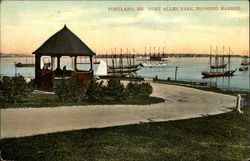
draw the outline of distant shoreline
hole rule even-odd
[[[17,57],[34,57],[34,55],[26,54],[0,54],[0,58],[4,58]]]
[[[169,54],[164,54],[164,56],[162,56],[167,58],[170,57],[209,57],[210,55],[211,54],[198,54],[186,53],[188,54],[180,53],[176,54],[172,53],[167,53]],[[30,54],[0,54],[0,58],[18,57],[34,57],[34,55]],[[98,54],[97,53],[96,58],[103,58],[107,56],[109,58],[111,58],[113,54],[107,54],[109,55],[103,54]],[[137,57],[141,57],[145,56],[145,54],[133,54]],[[229,55],[232,57],[241,57],[244,55]],[[124,58],[125,57],[128,55],[134,55],[132,54],[123,54]],[[229,56],[225,54],[224,57]],[[158,53],[154,54],[157,55],[158,55]],[[163,55],[162,53],[159,55]],[[119,55],[121,54],[117,54],[115,55]],[[146,55],[149,56],[149,54]],[[213,56],[214,56],[216,55],[211,55]],[[153,53],[152,55],[154,55]]]

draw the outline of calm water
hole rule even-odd
[[[249,71],[242,72],[236,71],[234,77],[225,77],[206,79],[202,79],[201,71],[208,70],[209,62],[209,58],[168,58],[168,62],[167,66],[163,67],[149,68],[142,67],[137,73],[138,76],[149,78],[155,77],[156,75],[161,79],[166,79],[169,77],[174,80],[175,74],[175,67],[178,66],[177,76],[177,80],[193,81],[212,82],[217,82],[217,85],[221,87],[235,89],[233,88],[247,90],[249,89]],[[24,58],[16,57],[14,58],[1,58],[0,69],[0,74],[11,76],[15,76],[15,70],[14,61],[26,63],[26,59],[29,64],[35,61],[30,58]],[[34,68],[17,68],[17,72],[26,77],[34,77]],[[239,68],[241,62],[241,58],[232,58],[231,63],[231,69]],[[67,69],[71,69],[71,59],[66,57],[61,60],[61,68],[65,65],[67,66]],[[81,69],[88,69],[88,65],[84,64],[80,64],[77,66]],[[94,64],[94,70],[95,72],[99,64]]]

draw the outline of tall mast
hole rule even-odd
[[[248,58],[247,61],[248,59],[248,64],[250,64],[250,54],[248,50],[246,52]],[[249,69],[249,71],[250,71],[250,70]]]
[[[220,70],[217,68],[219,64],[218,58],[219,60],[218,53],[218,46],[216,46],[216,54],[215,61],[216,71]]]
[[[151,58],[151,47],[150,45],[150,50],[149,55]]]
[[[230,62],[231,64],[230,60],[231,62],[230,57],[231,57],[230,52],[231,50],[229,46],[229,55],[228,59],[229,67],[229,72],[230,70]]]
[[[106,62],[108,66],[107,54],[107,50],[106,52]]]
[[[113,49],[111,47],[112,59],[112,63],[113,69],[115,65],[114,56]],[[113,74],[114,76],[114,73]]]
[[[130,54],[129,59],[130,57],[129,62],[130,60],[129,66],[131,66],[131,58],[130,49],[129,52],[129,56]]]
[[[133,49],[133,65],[135,65],[135,63],[134,59],[135,55],[134,56],[135,52],[134,47]]]
[[[165,49],[163,46],[163,51],[162,55],[163,53],[162,57],[165,58],[164,48]]]
[[[128,47],[127,49],[127,66],[129,66],[129,58],[128,51]]]
[[[133,65],[135,65],[135,59],[134,61],[135,55],[133,53]]]
[[[209,58],[210,62],[210,73],[211,71],[212,59],[211,55],[212,57],[212,46],[210,46],[210,54]]]
[[[122,47],[120,50],[120,66],[124,66],[123,65],[122,52]]]
[[[244,49],[242,59],[242,63],[245,63],[245,51]]]
[[[112,56],[111,57],[112,63],[113,69],[115,65],[114,58],[113,48],[111,48],[111,54]]]
[[[117,63],[116,52],[116,47],[115,49],[115,53],[114,54],[115,60],[115,64],[117,67]]]
[[[218,65],[218,46],[216,46],[216,60],[215,61],[217,67]]]
[[[225,47],[223,45],[223,48],[222,55],[223,53],[222,58],[222,65],[224,66],[225,65],[224,56]],[[223,68],[223,72],[224,70],[226,68]]]

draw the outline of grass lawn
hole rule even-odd
[[[164,99],[155,97],[147,96],[141,96],[129,97],[123,102],[103,102],[97,103],[93,102],[73,103],[67,103],[59,101],[56,95],[50,94],[30,94],[29,96],[20,102],[16,103],[6,103],[2,102],[0,106],[0,107],[5,108],[9,108],[28,107],[46,107],[63,106],[82,105],[92,105],[103,104],[133,104],[137,105],[138,104],[153,104],[157,103],[164,102]]]
[[[165,160],[174,161],[243,161],[250,157],[250,106],[243,108],[244,114],[240,114],[236,112],[232,112],[213,116],[183,120],[165,122],[131,125],[98,129],[91,129],[57,133],[12,139],[5,139],[1,140],[1,144],[2,158],[17,161],[77,161],[86,160],[90,161],[101,160],[113,161],[136,160],[146,161],[151,160],[161,161]]]

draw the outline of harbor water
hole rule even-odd
[[[157,76],[160,79],[169,79],[174,80],[176,75],[177,80],[184,81],[193,82],[197,81],[198,82],[211,82],[216,83],[218,87],[234,90],[249,90],[249,71],[245,71],[241,72],[238,69],[240,67],[241,59],[240,57],[233,57],[231,60],[231,69],[237,69],[233,77],[221,77],[204,79],[201,73],[203,71],[209,71],[209,58],[205,57],[183,57],[179,58],[167,58],[167,65],[162,67],[151,67],[153,68],[146,67],[142,67],[137,71],[137,75],[146,78],[152,78]],[[34,68],[35,67],[31,67],[15,68],[14,62],[30,63],[34,63],[34,58],[30,57],[29,58],[21,57],[13,57],[3,58],[2,56],[0,64],[0,75],[14,76],[16,74],[24,75],[22,76],[27,77],[34,78],[35,73]],[[61,58],[61,68],[65,66],[70,70],[72,66],[72,62],[69,57]],[[78,64],[78,69],[88,69],[90,65],[86,64]],[[99,64],[94,64],[94,71],[95,73]],[[108,60],[110,66],[112,61]],[[175,70],[178,66],[177,71]],[[139,61],[135,63],[140,63]],[[100,59],[95,60],[99,61]],[[106,61],[105,59],[102,60]]]

